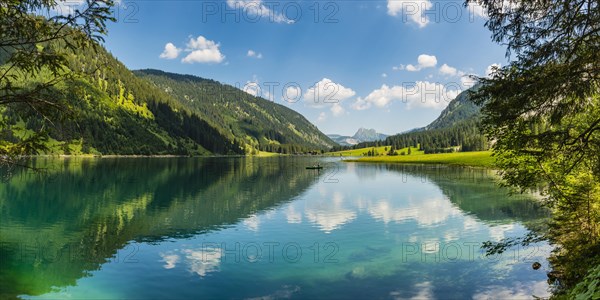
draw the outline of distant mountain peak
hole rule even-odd
[[[337,143],[343,146],[350,146],[355,145],[362,142],[368,142],[380,140],[384,140],[387,136],[387,135],[379,133],[374,129],[369,129],[360,127],[357,131],[353,136],[344,136],[336,134],[329,134],[328,136]]]
[[[363,142],[381,140],[386,139],[387,135],[379,133],[374,129],[368,129],[360,127],[358,130],[354,135],[353,138],[361,142]]]
[[[377,133],[375,129],[369,129],[361,127],[362,128],[359,128],[355,134],[355,136],[361,134],[365,134],[365,133],[369,134],[373,133]]]

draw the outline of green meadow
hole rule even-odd
[[[358,156],[367,156],[367,153],[374,150],[376,154],[373,156],[386,156],[390,150],[390,146],[382,146],[378,147],[371,147],[356,149],[347,150],[343,151],[331,152],[324,154],[327,156],[357,157]],[[410,147],[410,155],[422,155],[425,153],[418,148],[414,147]],[[407,156],[409,151],[409,147],[401,149],[395,150],[398,155],[404,152]]]
[[[491,154],[491,151],[481,151],[479,152],[462,152],[452,153],[430,154],[403,155],[393,156],[384,156],[366,157],[344,160],[347,162],[378,163],[395,163],[418,164],[442,164],[462,166],[487,167],[488,168],[494,167],[494,158]]]

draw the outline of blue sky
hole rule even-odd
[[[380,132],[391,134],[426,125],[431,122],[457,93],[472,84],[464,75],[473,74],[484,76],[490,64],[506,64],[504,48],[491,41],[489,31],[484,27],[485,19],[479,7],[463,7],[463,2],[418,0],[344,1],[335,2],[244,0],[202,1],[122,1],[118,8],[117,21],[109,26],[106,47],[121,61],[131,69],[154,68],[172,72],[197,75],[240,87],[298,111],[325,133],[353,134],[359,127],[374,128]]]

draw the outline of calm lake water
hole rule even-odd
[[[529,196],[507,197],[507,191],[495,186],[493,172],[477,169],[432,166],[372,165],[346,163],[331,159],[318,159],[325,167],[324,171],[306,170],[317,158],[216,158],[60,159],[38,160],[36,165],[48,168],[48,174],[17,173],[0,185],[0,298],[173,298],[276,299],[297,298],[360,299],[427,298],[447,299],[528,298],[548,295],[545,271],[550,246],[544,243],[512,249],[500,256],[484,257],[480,248],[481,242],[523,235],[547,213]],[[537,260],[544,265],[536,272],[530,266]]]

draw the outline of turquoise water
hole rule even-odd
[[[528,298],[548,295],[545,271],[550,247],[544,243],[512,249],[497,257],[484,257],[480,248],[481,242],[522,235],[547,214],[530,196],[507,197],[507,191],[496,187],[492,171],[451,167],[354,164],[325,159],[318,160],[326,168],[322,171],[304,169],[317,161],[312,158],[146,158],[37,160],[37,166],[47,168],[47,175],[19,172],[0,185],[0,253],[2,257],[0,273],[1,298],[192,298],[261,299],[314,298],[340,299],[419,298],[445,299]],[[544,268],[535,272],[530,266],[535,261],[543,262]]]

